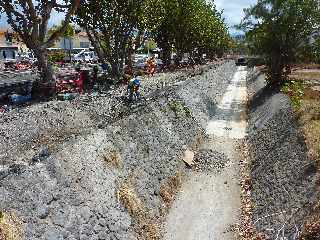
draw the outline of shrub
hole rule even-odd
[[[174,100],[175,101],[171,101],[169,104],[170,109],[174,112],[177,118],[185,116],[187,117],[191,117],[192,116],[192,112],[190,108],[186,106],[182,102]]]
[[[301,104],[302,97],[304,96],[304,87],[302,82],[300,81],[289,81],[285,83],[281,90],[281,91],[289,96],[295,108],[300,108]]]
[[[48,56],[48,61],[52,63],[59,62],[59,61],[63,61],[66,56],[66,54],[62,51],[60,51],[58,52],[49,53]]]

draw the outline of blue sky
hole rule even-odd
[[[49,25],[51,26],[55,24],[60,22],[62,19],[61,14],[58,13],[54,11],[52,16],[49,21]],[[5,27],[7,26],[6,19],[6,17],[2,14],[0,13],[1,14],[0,23],[0,28]]]
[[[224,16],[228,25],[229,25],[231,34],[232,33],[236,33],[236,31],[231,27],[234,25],[239,23],[243,16],[243,8],[244,8],[248,7],[256,2],[256,0],[215,0],[216,7],[220,10],[224,9]],[[61,17],[60,18],[59,14],[54,14],[52,18],[50,20],[50,25],[51,25],[60,21]],[[2,15],[0,21],[0,27],[4,27],[5,25],[5,19]]]

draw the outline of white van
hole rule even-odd
[[[98,59],[94,51],[93,51],[84,50],[79,53],[74,55],[73,60],[76,61],[83,61],[88,62],[98,60]]]

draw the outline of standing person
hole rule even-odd
[[[96,64],[93,66],[93,73],[92,78],[90,84],[90,90],[94,90],[93,89],[98,79],[99,66]]]
[[[128,83],[130,80],[134,75],[132,67],[130,67],[126,66],[124,69],[123,79],[123,83],[125,84],[129,84]]]

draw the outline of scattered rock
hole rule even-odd
[[[43,206],[39,208],[38,211],[38,217],[41,219],[45,219],[49,214],[49,210],[47,206]]]
[[[9,169],[10,174],[19,174],[23,173],[26,168],[26,165],[16,164],[14,164],[10,166]]]
[[[44,234],[44,239],[49,240],[63,240],[63,236],[60,234],[58,229],[52,228],[50,229],[48,229]]]
[[[227,163],[229,160],[224,154],[213,150],[200,150],[195,156],[194,163],[195,161],[195,169],[198,171],[206,172],[219,171],[224,168]]]
[[[37,153],[34,157],[33,155],[32,161],[35,163],[36,162],[41,162],[46,160],[50,155],[48,148],[44,147],[46,148],[41,149],[38,155]]]
[[[194,152],[189,150],[187,150],[184,152],[183,161],[190,167],[194,165],[193,158],[194,160]]]

